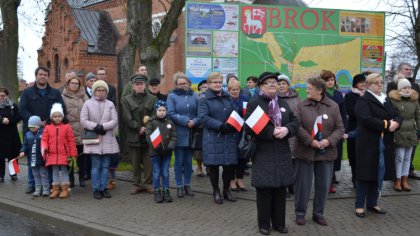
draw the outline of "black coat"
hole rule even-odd
[[[292,159],[292,154],[289,145],[288,139],[296,134],[300,124],[288,105],[283,99],[279,98],[278,103],[282,116],[282,126],[287,127],[290,133],[283,139],[278,139],[273,137],[273,133],[275,128],[273,123],[269,121],[265,128],[257,135],[246,125],[246,132],[253,134],[256,138],[257,147],[256,156],[253,162],[252,170],[251,183],[252,186],[258,188],[275,188],[292,185],[294,182],[294,173]],[[268,105],[270,101],[257,94],[248,104],[246,117],[248,118],[259,105],[267,115],[268,113]]]
[[[352,131],[356,129],[357,127],[357,120],[356,113],[354,109],[357,101],[360,97],[360,95],[356,93],[352,92],[350,92],[346,94],[344,98],[344,103],[346,112],[348,115],[347,129],[348,131]]]
[[[332,97],[329,93],[326,93],[326,96],[338,104],[340,112],[340,113],[345,130],[345,133],[347,133],[347,126],[348,124],[346,111],[344,102],[344,98],[343,93],[337,90],[334,90],[334,93]]]
[[[22,129],[24,135],[28,130],[27,125],[28,121],[31,116],[36,115],[40,117],[42,121],[50,121],[50,112],[51,108],[54,103],[61,103],[66,116],[66,108],[64,102],[60,93],[58,89],[52,88],[48,84],[46,90],[46,94],[44,97],[40,95],[37,85],[33,86],[25,89],[22,94],[20,99],[19,108],[20,113],[22,117],[23,124]]]
[[[12,159],[18,156],[21,147],[21,143],[17,127],[17,123],[21,120],[21,117],[17,105],[11,102],[11,106],[8,105],[0,109],[0,158],[5,158]],[[9,124],[4,125],[2,121],[4,117],[9,118]]]
[[[358,99],[355,108],[357,119],[356,157],[356,180],[374,181],[378,179],[379,151],[379,143],[382,132],[385,148],[384,152],[385,164],[385,173],[384,180],[394,180],[395,176],[395,157],[394,136],[394,132],[389,132],[388,130],[391,118],[401,124],[402,124],[402,120],[397,114],[390,100],[387,98],[384,104],[380,103],[368,90],[364,95]],[[385,124],[385,119],[387,122],[387,127]]]

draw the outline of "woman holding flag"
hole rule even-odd
[[[313,211],[312,220],[321,225],[327,225],[327,221],[324,218],[324,210],[332,177],[334,161],[337,157],[337,144],[342,138],[344,134],[344,127],[338,105],[326,96],[326,84],[324,80],[320,78],[312,78],[307,80],[307,99],[303,101],[298,105],[296,115],[299,120],[301,125],[297,134],[294,151],[296,180],[295,187],[295,205],[296,223],[304,226],[306,211],[311,190],[313,177],[315,176],[315,193],[313,205]]]
[[[210,171],[210,179],[213,189],[214,202],[217,204],[222,204],[223,200],[220,193],[219,184],[219,167],[223,166],[223,172],[222,176],[223,182],[223,195],[224,199],[232,202],[236,201],[229,188],[237,162],[237,140],[238,131],[231,125],[226,122],[235,109],[235,104],[226,91],[222,90],[222,83],[223,79],[221,74],[213,71],[208,77],[208,81],[209,87],[205,93],[205,98],[200,99],[199,104],[199,116],[204,128],[203,139],[203,154],[203,159],[204,165],[208,167]]]
[[[9,90],[4,87],[0,87],[0,182],[4,182],[5,170],[5,160],[6,158],[10,161],[19,155],[19,151],[21,148],[21,143],[17,127],[17,124],[21,119],[17,104],[14,103],[9,97]],[[11,174],[11,179],[16,181],[17,177],[16,174]]]
[[[270,234],[270,220],[273,228],[281,233],[288,233],[285,223],[286,197],[286,188],[294,183],[292,157],[288,141],[289,138],[295,135],[299,127],[299,123],[292,111],[285,101],[279,98],[277,92],[277,87],[278,79],[275,73],[265,72],[259,76],[258,85],[260,90],[259,94],[255,95],[248,104],[246,114],[247,119],[246,121],[247,125],[245,131],[255,137],[256,143],[256,155],[253,162],[251,181],[251,185],[256,188],[257,194],[258,228],[260,233],[266,235]]]

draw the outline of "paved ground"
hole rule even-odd
[[[249,191],[236,194],[239,199],[236,203],[226,202],[222,205],[215,205],[212,200],[210,185],[208,178],[200,178],[193,175],[192,188],[195,193],[195,197],[174,198],[174,203],[154,204],[152,194],[141,194],[133,196],[129,194],[131,183],[125,180],[130,179],[130,173],[119,173],[118,187],[111,192],[112,199],[93,200],[90,187],[83,188],[77,187],[72,190],[72,195],[69,199],[61,200],[51,200],[47,198],[34,198],[30,195],[24,193],[26,173],[21,173],[18,181],[12,182],[6,178],[6,182],[0,184],[0,208],[31,216],[38,220],[50,220],[69,228],[85,229],[87,235],[104,235],[104,233],[122,235],[257,235],[256,216],[255,191],[249,187]],[[365,219],[357,218],[354,214],[354,194],[349,177],[349,169],[345,161],[342,170],[338,177],[340,183],[337,187],[337,194],[331,194],[326,206],[326,218],[329,224],[325,227],[317,225],[310,220],[312,208],[312,202],[308,210],[307,224],[303,226],[298,226],[294,223],[293,200],[289,199],[287,203],[287,223],[289,227],[289,235],[417,235],[420,228],[419,220],[420,216],[420,181],[409,181],[415,191],[411,193],[397,193],[392,190],[390,183],[386,183],[379,204],[389,212],[385,215],[368,214]],[[21,171],[25,172],[26,166],[21,165]],[[249,175],[245,180],[249,185]],[[274,231],[272,235],[279,235]],[[172,187],[175,182],[171,181]]]

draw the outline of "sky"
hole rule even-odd
[[[23,1],[18,9],[20,23],[19,28],[19,38],[20,42],[19,57],[22,62],[23,78],[28,82],[35,80],[34,72],[37,66],[37,51],[42,45],[42,38],[44,33],[45,27],[44,28],[45,5],[39,5],[34,1]],[[355,10],[378,11],[385,11],[390,8],[383,2],[390,0],[304,0],[308,5],[309,7],[316,8],[323,8],[342,9]]]

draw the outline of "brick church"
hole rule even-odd
[[[127,26],[126,21],[126,0],[52,0],[47,10],[45,20],[45,34],[42,40],[42,46],[38,51],[38,63],[49,68],[51,73],[50,80],[52,86],[59,87],[63,85],[65,73],[72,69],[76,70],[79,77],[83,78],[89,72],[95,72],[97,67],[107,67],[109,83],[117,85],[117,73],[116,54],[121,36],[125,35]],[[185,28],[184,13],[178,18],[178,27],[171,36],[171,45],[167,50],[161,64],[161,85],[164,93],[173,87],[172,76],[177,71],[185,71],[184,64],[184,46]],[[159,28],[160,20],[165,12],[162,4],[153,4],[153,28]],[[276,4],[300,6],[306,5],[300,0],[272,0],[268,1],[256,0],[257,4]],[[198,2],[222,2],[224,1],[194,0]],[[228,2],[235,2],[235,0],[229,0]]]
[[[127,25],[126,24],[125,4],[126,0],[52,0],[46,12],[45,25],[45,34],[42,40],[42,46],[38,51],[38,63],[49,68],[51,73],[50,78],[51,85],[58,88],[64,84],[64,77],[66,72],[72,69],[76,70],[79,77],[83,78],[89,72],[95,72],[97,67],[106,67],[108,70],[108,78],[113,85],[117,85],[117,74],[116,53],[118,49],[118,41],[126,32]],[[183,59],[184,51],[184,18],[182,14],[179,18],[179,27],[173,34],[171,40],[171,45],[168,49],[162,61],[161,74],[161,78],[164,92],[172,87],[171,79],[173,74],[178,71],[184,71]],[[159,8],[162,4],[153,4],[153,24],[159,26],[159,19],[163,14],[164,10]]]

